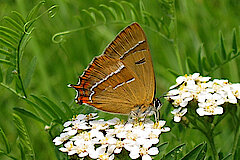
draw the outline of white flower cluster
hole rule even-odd
[[[151,155],[158,155],[158,148],[153,146],[159,142],[159,137],[162,132],[170,131],[170,127],[164,127],[166,121],[159,121],[155,123],[153,121],[149,120],[135,124],[129,122],[125,124],[116,118],[106,121],[102,119],[98,120],[95,119],[98,118],[96,113],[91,113],[93,114],[85,115],[81,114],[77,116],[70,121],[65,122],[64,125],[65,128],[58,138],[57,136],[53,141],[56,145],[63,145],[59,150],[63,152],[67,152],[69,156],[70,155],[78,155],[78,157],[83,157],[88,156],[93,159],[104,160],[110,160],[114,159],[114,155],[120,153],[123,148],[129,152],[129,156],[133,159],[137,159],[141,156],[143,160],[152,160]]]
[[[170,87],[170,91],[167,94],[167,98],[176,108],[171,112],[174,116],[174,122],[180,122],[183,115],[187,113],[187,106],[189,102],[194,100],[198,103],[198,107],[196,110],[199,116],[210,115],[215,115],[223,113],[223,109],[221,105],[225,103],[229,103],[236,104],[240,96],[240,83],[233,84],[228,82],[228,80],[223,80],[215,79],[212,81],[210,81],[211,77],[202,77],[199,73],[195,73],[192,75],[186,76],[181,76],[176,79],[177,84]]]

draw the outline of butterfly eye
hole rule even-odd
[[[161,101],[157,98],[155,99],[154,100],[154,106],[158,112],[159,109],[160,111],[160,109],[162,105]]]

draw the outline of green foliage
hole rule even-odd
[[[189,69],[188,73],[193,73],[197,72],[202,74],[203,75],[210,75],[218,69],[220,68],[227,63],[228,63],[237,58],[240,54],[240,53],[237,49],[236,31],[234,28],[233,32],[232,43],[232,47],[228,53],[225,48],[224,39],[222,34],[220,31],[220,50],[219,52],[215,51],[214,53],[209,56],[202,56],[201,49],[202,51],[202,47],[200,47],[198,54],[198,64],[197,62],[198,67],[198,69],[194,62],[194,61],[191,57],[187,57],[186,61],[187,65],[186,65]]]
[[[5,151],[1,150],[3,153],[9,154],[11,151],[11,149],[5,134],[1,128],[0,127],[0,132],[1,138],[3,142],[0,144],[4,144],[5,148]]]
[[[143,4],[141,0],[139,2],[138,11],[131,2],[123,1],[117,1],[111,0],[109,4],[110,5],[100,4],[97,8],[91,7],[87,9],[82,9],[80,14],[81,15],[77,17],[81,27],[76,29],[66,31],[55,34],[52,39],[54,43],[58,43],[63,42],[63,37],[64,35],[91,28],[101,25],[113,24],[117,24],[121,23],[124,24],[128,24],[136,21],[142,24],[149,29],[158,34],[167,40],[171,42],[170,35],[171,31],[169,29],[169,23],[163,23],[167,20],[171,22],[173,15],[173,1],[161,2],[161,5],[165,10],[166,17],[162,17],[161,19],[156,18],[150,13],[145,10]]]
[[[1,85],[8,89],[12,88],[9,85],[14,81],[8,81],[8,77],[11,77],[10,74],[14,74],[14,78],[16,82],[16,89],[11,89],[11,91],[17,91],[15,92],[21,91],[23,95],[22,98],[28,97],[27,96],[25,87],[27,87],[30,82],[30,79],[33,73],[35,64],[36,64],[36,59],[33,59],[33,61],[27,73],[26,77],[25,82],[23,81],[21,73],[21,65],[20,67],[22,57],[23,55],[24,49],[28,43],[28,42],[31,38],[31,34],[33,30],[33,25],[36,20],[40,18],[38,14],[39,8],[40,10],[41,5],[45,3],[44,1],[41,1],[32,9],[26,19],[19,13],[15,11],[13,11],[11,16],[5,16],[3,19],[4,23],[5,21],[5,26],[0,26],[0,54],[4,55],[3,56],[1,60],[0,58],[0,63],[5,64],[9,71],[6,74],[6,78],[5,83],[7,83],[7,87],[2,80],[0,84]]]
[[[27,130],[22,119],[17,114],[13,114],[13,118],[14,118],[13,120],[17,129],[18,133],[18,146],[21,152],[21,159],[25,160],[23,159],[30,160],[35,159],[35,154],[33,148],[31,144],[30,138],[27,132]]]
[[[36,159],[68,159],[67,155],[59,153],[58,148],[53,148],[51,140],[61,132],[61,125],[75,114],[95,111],[91,108],[75,105],[74,101],[75,91],[66,87],[68,83],[76,83],[78,77],[94,56],[99,55],[120,30],[133,22],[138,22],[143,28],[146,33],[150,47],[156,76],[157,96],[167,91],[169,86],[175,83],[175,78],[179,75],[197,72],[204,76],[208,75],[217,78],[225,78],[235,82],[239,82],[240,67],[239,62],[239,15],[239,2],[223,0],[218,2],[203,0],[183,1],[163,0],[149,1],[145,0],[133,1],[64,1],[34,1],[27,0],[17,2],[5,1],[1,3],[0,46],[0,84],[1,88],[0,117],[0,142],[0,158],[5,157],[12,159],[34,159],[36,153]],[[172,122],[170,113],[172,109],[165,103],[160,116],[167,120],[167,125],[171,127],[171,132],[161,136],[161,143],[158,147],[161,152],[154,159],[192,159],[201,160],[214,158],[210,149],[209,141],[204,136],[211,133],[214,138],[218,153],[219,159],[239,159],[240,155],[239,123],[239,109],[235,109],[235,112],[214,118],[212,122],[206,123],[193,121],[196,115],[189,118],[199,126],[208,128],[202,132],[196,132],[194,127],[188,124],[176,124]],[[16,128],[11,128],[12,109],[24,118],[25,125],[19,115],[13,115]],[[110,118],[110,114],[100,112],[101,118]],[[40,135],[39,131],[43,131],[44,126],[50,127],[46,133]],[[14,137],[18,137],[18,146],[10,145],[15,143]]]

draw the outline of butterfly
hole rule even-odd
[[[118,34],[114,40],[112,41],[101,55],[94,58],[87,68],[79,78],[78,84],[69,86],[77,90],[76,101],[80,104],[86,104],[94,107],[100,110],[112,113],[124,114],[128,114],[132,117],[140,118],[144,118],[154,113],[158,120],[158,111],[161,106],[161,102],[158,98],[154,98],[155,94],[155,78],[151,56],[145,33],[138,23],[132,23]]]

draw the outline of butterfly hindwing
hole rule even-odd
[[[76,98],[78,102],[88,104],[104,111],[116,113],[128,114],[136,105],[149,105],[153,99],[155,87],[155,80],[151,57],[145,35],[142,29],[137,23],[133,23],[133,24],[124,29],[106,49],[102,55],[94,58],[92,62],[81,76],[78,85],[71,85],[77,90],[78,94]]]

